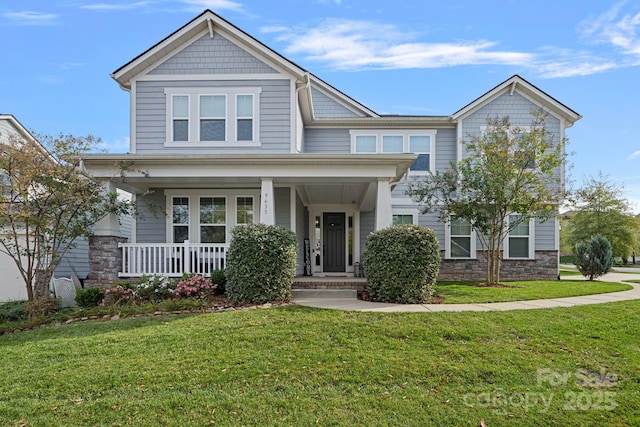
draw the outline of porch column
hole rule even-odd
[[[376,214],[375,217],[375,229],[378,230],[388,227],[392,225],[392,209],[391,190],[390,181],[387,179],[379,179],[377,186]]]
[[[94,227],[94,235],[99,236],[121,236],[120,224],[118,215],[110,213],[96,223]],[[104,194],[111,193],[116,193],[116,188],[114,183],[110,181],[103,181],[102,185]]]
[[[275,214],[274,195],[273,178],[263,178],[261,182],[261,198],[260,223],[267,225],[275,225]]]

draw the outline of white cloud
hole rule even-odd
[[[146,6],[153,2],[147,1],[138,1],[140,2],[126,3],[117,4],[111,3],[99,3],[84,5],[80,7],[81,9],[96,10],[102,11],[117,10],[129,10],[138,8]]]
[[[640,59],[640,12],[635,13],[631,12],[624,13],[623,10],[627,2],[623,1],[616,4],[609,10],[595,19],[583,21],[580,26],[580,31],[583,37],[591,39],[594,43],[607,44],[612,45],[625,55],[628,55]]]
[[[45,13],[30,11],[23,11],[19,12],[7,12],[2,14],[1,16],[11,21],[17,25],[29,25],[34,26],[49,25],[53,25],[58,15],[49,13]]]
[[[230,10],[238,12],[242,12],[243,8],[242,4],[234,1],[228,0],[182,0],[182,2],[190,6],[193,6],[193,9],[200,12],[204,9],[210,9],[215,12],[221,10]]]
[[[307,60],[324,62],[333,68],[344,70],[425,68],[436,68],[463,65],[485,64],[524,65],[529,63],[534,59],[534,55],[528,53],[498,50],[493,49],[498,43],[484,40],[436,43],[415,42],[417,35],[406,31],[401,31],[392,25],[365,21],[334,19],[328,19],[315,28],[304,29],[293,32],[275,27],[268,27],[262,30],[268,32],[281,32],[277,39],[289,43],[284,52],[291,54],[302,54]]]
[[[628,156],[628,160],[634,159],[640,157],[640,150],[638,150]]]

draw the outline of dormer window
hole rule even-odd
[[[239,88],[179,88],[165,88],[168,115],[165,146],[183,147],[198,146],[227,146],[231,144],[242,145],[259,145],[259,98],[261,91],[259,87]]]

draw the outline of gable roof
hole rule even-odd
[[[9,114],[0,114],[0,121],[5,121],[9,122],[13,129],[25,139],[31,141],[39,143],[35,138],[13,115]],[[0,137],[4,137],[4,135],[0,135]]]
[[[511,93],[517,92],[536,104],[545,108],[558,117],[564,119],[566,123],[566,127],[570,127],[575,122],[581,118],[582,116],[576,112],[516,74],[498,85],[450,116],[455,120],[460,120],[472,113],[482,106],[508,91]]]
[[[253,55],[264,61],[278,70],[295,78],[302,88],[306,88],[310,95],[310,81],[326,89],[337,99],[346,104],[355,111],[368,116],[378,117],[377,113],[310,73],[307,70],[281,55],[252,36],[210,10],[206,8],[202,13],[174,32],[110,74],[124,90],[131,90],[131,80],[141,73],[170,57],[181,49],[196,36],[207,31],[212,35],[215,30]]]

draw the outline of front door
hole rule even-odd
[[[323,253],[323,272],[345,272],[345,213],[323,213],[323,238],[324,242]]]

